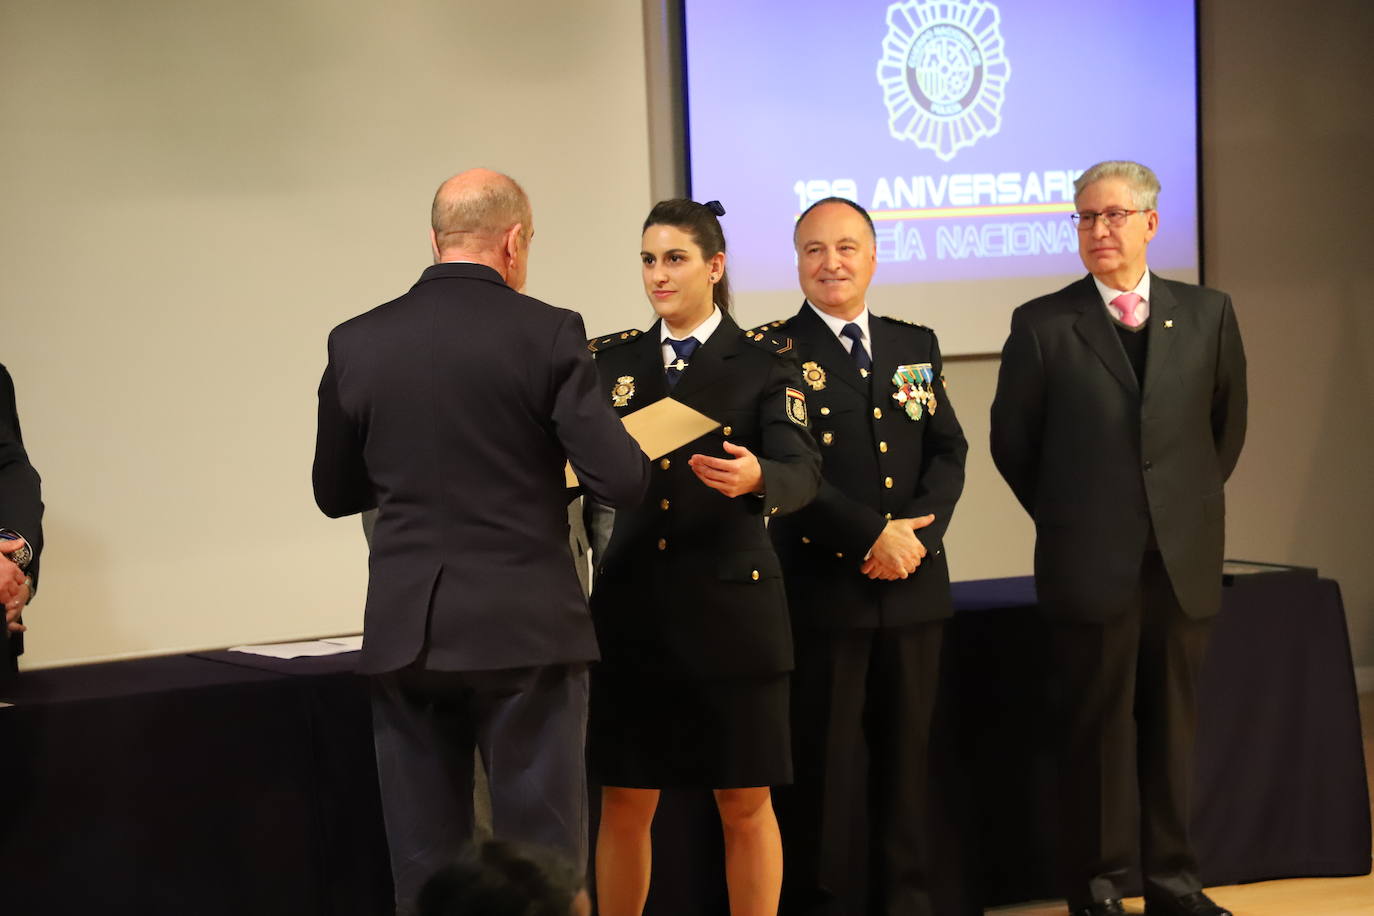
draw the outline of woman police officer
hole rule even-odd
[[[669,395],[720,423],[720,428],[655,461],[648,495],[638,509],[617,511],[608,544],[598,557],[591,606],[603,657],[592,673],[589,744],[593,774],[604,789],[595,865],[601,916],[639,916],[647,898],[650,869],[650,827],[662,787],[713,788],[724,829],[727,879],[732,916],[777,913],[783,856],[769,786],[791,781],[788,681],[793,649],[779,564],[766,533],[764,519],[799,509],[813,497],[819,481],[820,458],[810,432],[789,341],[761,332],[744,332],[730,319],[720,204],[677,199],[657,203],[644,223],[641,255],[645,292],[659,319],[647,332],[629,331],[590,341],[607,398],[625,415]]]

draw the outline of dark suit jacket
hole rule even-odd
[[[41,522],[43,511],[39,475],[30,463],[23,443],[12,379],[4,366],[0,364],[0,527],[13,529],[23,535],[32,548],[33,557],[27,570],[37,584],[43,539]],[[0,634],[0,675],[13,670],[17,656],[23,652],[22,634]]]
[[[775,333],[792,336],[798,361],[809,369],[811,381],[804,384],[811,406],[813,432],[821,445],[823,481],[816,499],[803,510],[769,527],[787,576],[793,620],[800,626],[854,628],[898,626],[952,615],[947,559],[942,542],[963,485],[967,444],[941,377],[942,361],[935,333],[925,327],[870,314],[873,367],[870,377],[863,380],[850,354],[812,308],[804,303],[798,314],[776,326]],[[865,556],[890,518],[915,517],[935,513],[934,523],[915,532],[929,552],[912,577],[890,582],[871,580],[859,571]],[[898,365],[930,364],[935,382],[936,409],[913,421],[893,397],[899,387],[892,381]]]
[[[609,546],[598,561],[591,602],[605,666],[671,676],[725,676],[774,674],[792,669],[792,646],[781,571],[762,521],[794,511],[813,497],[819,477],[820,456],[795,403],[802,397],[785,338],[747,337],[728,315],[695,354],[671,396],[723,425],[654,463],[647,497],[637,509],[617,512]],[[634,395],[617,411],[626,415],[668,395],[657,322],[649,330],[593,340],[603,399],[609,404],[621,378],[633,379]],[[727,439],[752,451],[762,464],[764,497],[747,494],[731,499],[701,483],[687,463],[694,453],[730,458],[721,445]],[[788,390],[793,389],[794,412],[789,415]]]
[[[564,462],[569,458],[585,489],[603,502],[621,506],[638,500],[647,479],[647,460],[610,410],[598,385],[580,316],[514,292],[489,267],[448,262],[428,268],[408,294],[338,326],[329,337],[329,360],[320,385],[314,492],[319,507],[332,518],[378,507],[371,554],[361,671],[375,674],[407,666],[427,648],[425,665],[448,670],[485,670],[593,660],[597,655],[593,629],[569,552]]]
[[[1244,438],[1246,419],[1245,357],[1230,297],[1215,290],[1166,280],[1152,274],[1147,356],[1142,388],[1090,276],[1015,310],[1004,350],[992,413],[991,448],[996,465],[1036,524],[1035,572],[1040,601],[1052,613],[1072,619],[1102,620],[1140,606],[1139,577],[1141,559],[1153,532],[1180,605],[1191,617],[1207,617],[1219,610],[1224,529],[1223,485],[1235,466]]]

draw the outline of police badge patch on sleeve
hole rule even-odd
[[[788,418],[798,425],[804,427],[808,426],[808,421],[805,397],[800,390],[789,387],[786,391],[786,410]]]

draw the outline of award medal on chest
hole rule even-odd
[[[617,408],[625,407],[633,396],[635,392],[634,378],[630,376],[620,376],[617,380],[611,391],[613,406]]]
[[[933,416],[937,407],[937,401],[933,387],[934,377],[932,363],[921,363],[898,366],[892,380],[897,389],[892,396],[894,400],[906,413],[909,418],[914,421],[920,420],[926,411]]]

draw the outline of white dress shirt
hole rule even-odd
[[[849,321],[831,316],[808,301],[807,304],[833,332],[847,352],[852,352],[853,340],[841,333],[844,327],[851,323],[858,326],[865,349],[871,359],[873,351],[869,329],[869,318],[870,314],[866,304],[858,315]]]
[[[719,309],[713,305],[712,314],[690,332],[679,338],[673,338],[665,321],[660,323],[660,335],[662,356],[665,368],[677,360],[677,355],[668,341],[671,339],[684,340],[691,336],[697,339],[699,347],[706,341],[721,323],[722,315]]]

